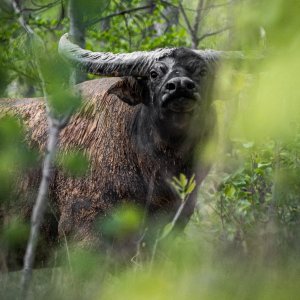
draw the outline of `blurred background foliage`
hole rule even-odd
[[[242,50],[250,59],[224,63],[218,75],[214,103],[218,116],[218,138],[208,149],[216,148],[208,157],[214,162],[214,167],[200,189],[197,209],[183,236],[173,240],[163,240],[154,258],[149,263],[133,259],[130,265],[116,264],[111,268],[109,259],[103,255],[76,249],[66,244],[64,254],[56,253],[53,258],[54,265],[62,258],[64,268],[37,271],[31,297],[38,299],[46,295],[48,299],[242,299],[295,299],[299,298],[300,196],[300,129],[299,125],[300,101],[299,75],[300,65],[299,1],[288,0],[233,0],[229,1],[193,0],[152,1],[148,0],[107,1],[19,0],[22,15],[44,42],[44,73],[49,88],[56,96],[53,105],[59,115],[69,108],[59,102],[63,97],[75,102],[74,110],[80,106],[80,99],[72,96],[61,87],[67,85],[70,74],[55,57],[59,38],[65,32],[74,31],[80,45],[92,50],[119,52],[178,46],[232,50]],[[36,154],[24,145],[24,127],[16,117],[0,115],[0,220],[5,220],[0,226],[0,270],[5,270],[7,245],[19,246],[29,232],[21,217],[4,218],[7,211],[8,199],[14,199],[15,172],[30,170],[36,162]],[[1,0],[0,8],[0,97],[5,98],[22,98],[43,96],[43,88],[34,59],[29,49],[28,37],[18,21],[19,15],[14,13],[10,0]],[[141,224],[141,214],[136,208],[127,207],[117,211],[108,225],[108,234],[113,231],[126,233]],[[72,153],[62,153],[58,160],[62,167],[74,176],[84,176],[88,163],[86,156],[75,149]],[[0,276],[0,299],[15,299],[19,273]],[[76,83],[93,77],[78,73],[73,79]],[[1,100],[0,104],[7,104],[10,100]]]

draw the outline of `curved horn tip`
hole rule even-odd
[[[63,34],[60,38],[58,45],[58,51],[61,55],[62,52],[64,52],[66,43],[69,41],[69,37],[68,39],[69,34],[68,33],[64,33],[66,34]]]

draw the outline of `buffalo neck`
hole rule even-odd
[[[197,141],[186,133],[172,131],[168,125],[165,122],[158,120],[149,106],[141,105],[137,109],[134,119],[131,125],[133,143],[139,152],[147,153],[150,155],[158,155],[167,153],[175,157],[179,157],[184,160],[189,160],[193,154],[192,151]]]

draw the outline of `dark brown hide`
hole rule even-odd
[[[128,81],[120,78],[105,78],[82,83],[78,87],[84,99],[84,104],[80,112],[73,116],[68,126],[61,132],[60,141],[60,149],[67,152],[71,150],[83,150],[90,159],[90,168],[84,178],[72,178],[57,168],[52,179],[50,195],[51,205],[58,221],[58,233],[60,237],[71,236],[86,245],[92,244],[99,240],[99,233],[95,233],[94,228],[96,219],[107,215],[118,205],[127,202],[134,203],[142,208],[149,207],[149,215],[153,217],[163,214],[173,217],[180,203],[178,198],[170,186],[169,181],[173,176],[177,176],[181,173],[191,176],[195,171],[193,167],[193,153],[188,149],[189,154],[173,148],[157,140],[155,153],[149,153],[145,150],[138,149],[133,138],[133,130],[136,117],[139,113],[143,104],[131,106],[124,102],[120,101],[116,95],[109,93],[117,88],[118,93],[126,94],[128,89]],[[27,100],[25,102],[17,101],[8,109],[20,115],[28,130],[28,141],[32,147],[38,147],[40,151],[44,151],[47,138],[47,131],[45,109],[43,101]],[[37,185],[39,171],[33,173],[23,181],[23,189]],[[191,198],[185,210],[181,220],[184,225],[193,211],[195,198]],[[197,183],[199,184],[209,169],[203,162],[197,172]],[[202,144],[210,133],[204,131],[202,135]],[[149,191],[150,181],[153,180],[153,190]],[[154,132],[148,132],[150,137]],[[155,142],[156,137],[152,136]]]

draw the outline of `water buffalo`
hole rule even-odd
[[[57,233],[59,237],[66,236],[86,244],[92,244],[101,237],[101,226],[94,230],[97,220],[109,215],[119,204],[131,203],[147,211],[149,220],[154,220],[162,215],[171,220],[182,202],[170,184],[170,179],[182,173],[189,177],[196,173],[196,181],[199,186],[209,170],[210,166],[202,157],[203,148],[214,131],[215,117],[212,107],[212,89],[218,60],[220,53],[212,50],[198,51],[185,48],[174,48],[124,54],[101,53],[84,50],[72,43],[68,35],[64,35],[60,40],[59,53],[73,65],[93,74],[111,76],[82,83],[77,86],[84,100],[81,110],[72,117],[67,127],[60,134],[60,148],[64,151],[83,150],[89,158],[90,163],[88,171],[84,178],[73,178],[58,168],[54,171],[49,196],[57,224]],[[11,108],[22,117],[28,130],[29,143],[43,151],[47,137],[47,125],[44,101],[20,101]],[[196,199],[196,191],[194,191],[187,203],[177,223],[180,227],[185,225],[193,212]],[[22,188],[26,190],[38,183],[36,172],[23,180]]]

